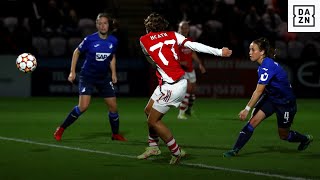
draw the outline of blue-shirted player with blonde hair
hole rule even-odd
[[[123,136],[119,134],[119,118],[115,93],[113,84],[117,83],[116,64],[116,57],[115,55],[118,42],[116,37],[109,33],[111,29],[112,20],[107,13],[101,13],[97,15],[96,23],[96,27],[98,31],[86,37],[74,51],[72,58],[71,69],[68,79],[72,84],[76,76],[76,67],[80,54],[85,53],[85,61],[81,69],[79,79],[79,103],[72,110],[61,125],[57,129],[54,134],[54,138],[58,141],[60,141],[65,130],[68,127],[78,119],[80,115],[84,113],[88,108],[91,100],[91,96],[95,87],[98,91],[100,96],[104,98],[104,102],[108,107],[108,116],[112,131],[112,140],[127,141]]]
[[[250,61],[259,63],[258,72],[258,82],[255,91],[254,91],[250,100],[244,109],[239,112],[239,117],[242,121],[246,119],[252,107],[255,107],[252,113],[252,115],[247,124],[243,127],[233,148],[222,155],[225,157],[231,157],[237,155],[238,153],[249,140],[253,134],[254,130],[261,122],[275,113],[277,118],[278,132],[280,139],[294,143],[300,143],[297,150],[301,151],[305,150],[313,140],[312,135],[304,135],[290,129],[297,111],[296,99],[286,73],[284,69],[276,62],[272,59],[274,56],[274,50],[271,48],[268,40],[264,38],[260,38],[253,41],[250,45],[249,49]]]

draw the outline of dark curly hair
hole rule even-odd
[[[169,23],[164,17],[157,13],[151,13],[144,21],[145,29],[146,27],[147,32],[158,32],[165,31],[167,28],[169,24]]]
[[[254,40],[253,43],[257,44],[261,52],[263,49],[265,52],[265,56],[271,58],[275,58],[277,54],[276,55],[277,51],[275,48],[271,47],[269,40],[267,38],[261,37],[261,38]]]

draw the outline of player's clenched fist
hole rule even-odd
[[[232,53],[232,50],[228,49],[230,48],[224,47],[222,49],[222,57],[230,57]]]

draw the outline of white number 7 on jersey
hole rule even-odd
[[[160,58],[164,65],[168,65],[168,62],[161,51],[164,44],[167,45],[171,44],[172,45],[171,50],[171,51],[173,54],[176,60],[178,59],[178,57],[173,47],[174,47],[174,45],[176,41],[172,39],[173,40],[167,40],[163,42],[165,43],[161,42],[160,42],[152,46],[151,46],[149,50],[153,52],[154,51],[159,48],[160,48],[159,52],[158,53],[159,58]]]

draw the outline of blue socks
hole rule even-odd
[[[80,113],[80,110],[78,106],[75,106],[73,109],[66,118],[60,127],[64,128],[65,129],[71,125],[71,124],[75,122],[82,113],[81,111]]]
[[[75,106],[71,112],[68,115],[64,121],[60,126],[61,127],[65,129],[75,122],[82,113],[79,108],[78,106]],[[109,120],[111,127],[112,133],[114,134],[118,134],[119,132],[119,116],[117,112],[114,113],[110,112],[109,113]]]
[[[236,142],[233,148],[233,149],[238,151],[248,142],[252,135],[254,130],[254,127],[248,123],[243,127],[243,128],[240,133]]]
[[[289,142],[305,142],[309,139],[304,135],[303,135],[295,131],[289,131],[289,134],[287,140]]]
[[[119,132],[119,116],[117,112],[113,113],[114,112],[109,112],[109,120],[111,128],[113,134],[118,134]]]

